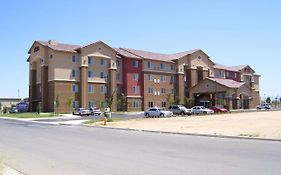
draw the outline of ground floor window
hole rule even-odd
[[[89,103],[89,108],[94,107],[96,107],[96,101],[94,100],[90,100]]]
[[[153,102],[151,101],[149,101],[148,104],[149,107],[153,107]]]
[[[166,106],[166,102],[163,101],[161,104],[162,108],[165,108]]]
[[[140,108],[140,101],[133,101],[133,106],[132,104],[133,108]]]
[[[78,108],[79,106],[79,102],[77,101],[73,101],[72,106],[74,108]]]

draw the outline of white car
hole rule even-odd
[[[91,114],[94,115],[101,115],[102,113],[100,109],[96,107],[91,107],[90,110]]]
[[[73,115],[81,115],[79,116],[87,115],[87,116],[91,115],[91,111],[87,109],[83,108],[76,108],[73,113]]]
[[[192,114],[213,114],[214,112],[214,111],[208,108],[206,108],[203,106],[193,106],[195,107],[191,108]]]
[[[255,108],[259,109],[263,109],[267,110],[271,109],[271,105],[266,103],[259,105]]]
[[[165,110],[162,108],[150,108],[144,112],[145,117],[169,117],[173,116],[173,112]]]

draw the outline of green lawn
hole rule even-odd
[[[41,114],[33,113],[15,113],[13,114],[0,114],[0,117],[4,117],[17,118],[45,118],[56,117],[59,115],[55,115],[52,113],[45,113]]]

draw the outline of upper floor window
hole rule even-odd
[[[91,78],[95,77],[95,72],[93,71],[88,71],[88,77]]]
[[[152,93],[154,92],[152,87],[149,87],[148,89],[148,93],[150,94],[154,94]]]
[[[102,58],[100,60],[100,64],[102,65],[106,65],[107,64],[107,60],[106,60]]]
[[[79,57],[76,55],[72,55],[72,62],[74,63],[79,62]]]
[[[173,83],[174,83],[174,77],[175,76],[171,75],[171,79],[170,82]]]
[[[107,78],[107,74],[104,72],[100,72],[100,78],[105,79]]]
[[[171,94],[174,94],[174,89],[171,89]]]
[[[164,94],[166,93],[166,89],[165,88],[161,88],[161,93]]]
[[[139,87],[135,86],[133,88],[133,93],[135,94],[139,94]]]
[[[148,80],[151,81],[153,80],[153,75],[152,74],[148,74]]]
[[[121,63],[121,61],[120,60],[116,60],[117,67],[120,67]]]
[[[101,87],[101,93],[105,94],[106,92],[107,94],[107,86],[103,85]]]
[[[119,82],[121,79],[121,74],[119,73],[117,73],[116,78]]]
[[[166,76],[165,75],[161,75],[161,80],[162,82],[166,82]]]
[[[160,69],[163,70],[167,69],[166,68],[166,64],[162,63],[160,65]]]
[[[79,89],[78,90],[78,86],[79,85],[75,84],[73,85],[72,86],[72,92],[77,93],[78,93]]]
[[[78,76],[78,71],[74,70],[72,70],[71,75],[72,78],[74,78]]]
[[[94,93],[95,91],[95,86],[93,85],[89,85],[88,88],[88,92],[90,93]]]
[[[153,64],[151,62],[147,62],[147,67],[148,69],[152,69],[153,68]]]
[[[92,57],[88,57],[88,64],[94,64],[94,58]]]
[[[175,69],[175,65],[171,64],[170,68],[173,72]]]
[[[40,50],[39,46],[35,46],[37,47],[34,47],[34,53]]]
[[[138,60],[132,60],[132,66],[136,68],[138,67]]]
[[[139,79],[139,74],[138,73],[134,73],[133,76],[133,80],[134,80],[138,81]]]

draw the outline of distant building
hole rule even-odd
[[[15,105],[21,101],[21,98],[0,98],[0,108],[2,111],[5,106],[9,108],[12,106],[17,106]]]
[[[259,86],[259,75],[248,65],[229,67],[214,63],[206,53],[200,49],[196,49],[173,54],[165,54],[138,50],[125,48],[113,48],[101,41],[95,42],[85,46],[66,44],[51,41],[35,41],[29,50],[29,57],[27,61],[29,62],[29,103],[31,111],[35,111],[40,103],[43,111],[54,111],[57,98],[59,102],[58,112],[66,112],[78,107],[88,108],[94,106],[102,108],[106,106],[106,98],[113,94],[112,111],[116,111],[120,102],[120,95],[125,98],[125,109],[128,111],[135,111],[146,110],[147,108],[156,106],[166,108],[168,107],[167,96],[169,93],[171,100],[177,100],[181,104],[185,104],[185,96],[189,99],[191,105],[202,105],[207,106],[222,105],[229,109],[244,109],[253,108],[260,103]]]

